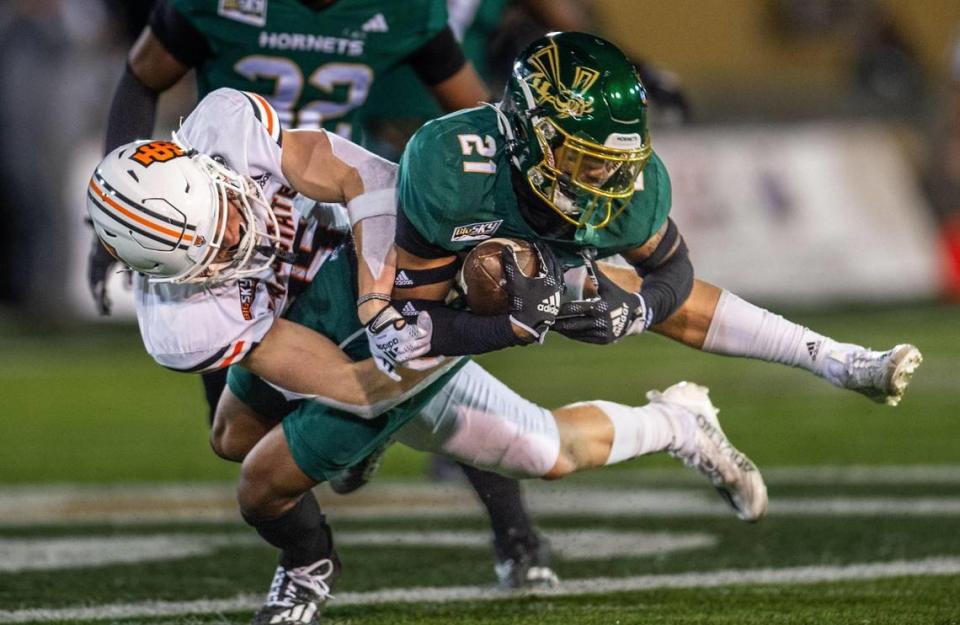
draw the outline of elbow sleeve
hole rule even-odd
[[[694,271],[687,247],[671,219],[665,235],[650,258],[635,267],[636,271],[643,279],[640,293],[652,315],[651,325],[660,323],[674,313],[688,298],[692,289],[694,280]]]

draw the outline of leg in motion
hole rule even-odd
[[[895,406],[899,403],[915,371],[922,361],[922,355],[914,345],[900,344],[886,351],[875,351],[852,343],[841,343],[752,304],[725,290],[720,293],[702,348],[704,351],[734,356],[744,356],[806,369],[837,386],[858,392],[879,403]]]
[[[707,477],[724,500],[743,521],[756,522],[766,513],[767,491],[761,475],[753,463],[730,443],[720,426],[717,416],[718,411],[711,402],[706,388],[692,383],[680,382],[663,391],[651,391],[646,396],[651,402],[638,408],[605,401],[594,401],[575,404],[554,411],[560,433],[560,454],[556,464],[545,477],[551,479],[562,477],[572,472],[619,462],[656,452],[668,452]]]
[[[299,470],[291,455],[281,426],[277,425],[259,441],[244,461],[238,493],[242,517],[267,542],[280,550],[279,562],[264,605],[253,617],[253,625],[296,623],[300,625],[316,625],[330,594],[333,581],[340,575],[340,562],[333,545],[331,530],[311,490],[317,482]]]
[[[559,583],[558,577],[551,567],[552,556],[549,541],[536,530],[526,508],[521,487],[518,481],[492,472],[479,469],[463,463],[458,463],[490,517],[496,561],[495,568],[499,586],[506,590],[533,587],[552,587]]]
[[[721,428],[706,388],[682,382],[663,391],[647,394],[651,402],[638,408],[605,401],[584,402],[549,411],[520,397],[473,362],[460,370],[418,416],[395,434],[396,440],[421,451],[444,453],[458,461],[513,477],[556,479],[577,471],[604,466],[651,453],[669,452],[706,476],[742,520],[755,521],[765,514],[767,503],[766,489],[758,469],[729,442]]]

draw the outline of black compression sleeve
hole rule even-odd
[[[416,229],[406,216],[402,206],[398,207],[395,239],[395,243],[404,250],[420,258],[431,259],[447,257],[455,253],[428,242]]]
[[[514,334],[509,315],[483,316],[464,311],[460,311],[445,307],[429,310],[433,328],[430,355],[460,356],[481,354],[525,343]]]
[[[188,67],[197,67],[212,55],[206,37],[197,29],[178,11],[171,4],[168,0],[159,0],[154,7],[149,23],[150,28],[155,36],[176,59]]]
[[[434,86],[446,80],[459,71],[465,65],[466,61],[464,54],[451,29],[448,25],[432,39],[409,55],[406,60],[423,83],[429,86]]]
[[[681,238],[673,255],[654,270],[643,273],[638,266],[637,271],[644,277],[640,292],[649,310],[652,310],[652,324],[660,323],[675,312],[688,298],[692,289],[694,276],[694,271],[685,242]]]
[[[113,98],[109,114],[106,135],[106,153],[119,146],[137,139],[149,138],[152,133],[155,119],[158,94],[139,81],[128,64],[118,85]]]

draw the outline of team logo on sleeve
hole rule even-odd
[[[454,229],[450,240],[454,242],[463,241],[470,241],[483,240],[491,237],[498,229],[502,223],[502,219],[493,221],[481,222],[457,226]]]
[[[266,25],[267,5],[267,0],[219,0],[218,14],[226,18],[252,25],[262,27]]]
[[[252,309],[256,295],[257,280],[249,279],[239,279],[238,284],[241,313],[244,320],[249,321],[253,319]]]

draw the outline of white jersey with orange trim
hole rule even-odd
[[[249,278],[233,280],[212,287],[189,284],[152,283],[140,274],[135,280],[135,299],[140,330],[146,349],[158,363],[172,369],[199,373],[220,369],[240,360],[261,341],[275,320],[313,277],[331,251],[349,236],[350,225],[344,207],[332,204],[318,204],[295,193],[281,171],[281,132],[276,112],[262,96],[230,89],[218,89],[205,97],[185,120],[176,134],[177,141],[185,147],[207,154],[238,173],[251,177],[261,186],[266,201],[271,204],[279,223],[282,249],[296,254],[297,263],[275,262],[271,268]]]

